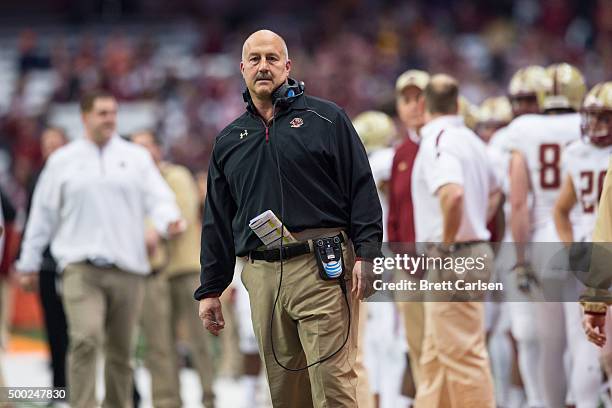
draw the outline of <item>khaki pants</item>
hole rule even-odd
[[[495,408],[493,384],[485,341],[484,324],[484,304],[477,302],[457,301],[453,302],[443,301],[430,301],[425,304],[425,334],[420,364],[420,377],[415,404],[415,408]],[[488,282],[492,269],[493,254],[488,244],[473,244],[462,248],[452,254],[453,257],[484,256],[485,271],[469,273],[462,277],[467,283],[480,279]],[[426,277],[428,281],[439,281],[456,278],[456,274],[430,270]]]
[[[202,401],[206,408],[214,408],[213,375],[214,371],[211,359],[210,350],[212,342],[212,335],[207,331],[203,329],[202,322],[198,315],[199,303],[193,299],[193,294],[199,285],[199,271],[184,274],[169,278],[171,305],[172,314],[171,317],[173,322],[184,320],[187,329],[189,346],[194,367],[198,374],[202,388]],[[177,333],[176,326],[173,333]],[[176,337],[173,343],[176,344]]]
[[[121,408],[132,406],[133,374],[131,360],[135,334],[144,294],[145,277],[113,268],[99,268],[83,263],[76,263],[66,266],[63,276],[63,297],[69,332],[68,373],[68,383],[70,387],[70,404],[72,408],[92,408],[98,406],[95,399],[96,363],[98,351],[104,346],[105,366],[105,384],[106,394],[103,407]]]
[[[141,319],[146,345],[145,364],[151,373],[153,405],[157,408],[174,407],[181,407],[178,359],[176,347],[176,334],[178,321],[184,321],[187,327],[189,343],[195,368],[199,375],[202,387],[204,405],[208,408],[214,407],[214,395],[212,387],[212,379],[213,371],[209,356],[210,335],[202,327],[198,314],[198,303],[191,298],[199,282],[199,275],[197,271],[168,278],[162,275],[148,277],[143,311]]]
[[[398,303],[399,308],[403,315],[405,332],[409,350],[410,367],[415,387],[418,388],[420,373],[420,359],[422,352],[425,328],[424,303],[415,301],[413,302],[402,302]]]
[[[367,302],[363,302],[360,306],[359,315],[359,320],[362,324],[359,326],[358,335],[358,347],[356,359],[355,370],[358,378],[357,391],[357,400],[359,404],[359,408],[374,408],[374,396],[371,391],[367,371],[364,362],[364,342],[365,332],[367,325],[363,323],[367,322]]]
[[[350,281],[347,279],[347,295],[351,310],[350,336],[346,344],[331,358],[306,370],[295,372],[285,370],[276,363],[273,353],[271,338],[274,342],[274,350],[279,361],[288,368],[301,368],[328,356],[338,350],[346,338],[348,325],[348,313],[346,303],[338,282],[320,279],[317,265],[313,254],[306,254],[284,262],[282,284],[272,324],[274,333],[270,333],[270,321],[280,276],[280,262],[248,261],[242,273],[242,280],[249,294],[254,329],[270,387],[272,401],[275,408],[338,407],[357,407],[356,393],[357,377],[355,370],[359,308],[359,301],[352,297]],[[350,250],[344,249],[345,268],[349,280],[354,262],[352,246]]]
[[[234,289],[230,285],[221,295],[220,299],[225,323],[225,327],[219,335],[221,354],[214,362],[218,368],[218,375],[238,379],[243,373],[243,360],[239,345],[239,320],[236,314],[236,306],[232,292]]]

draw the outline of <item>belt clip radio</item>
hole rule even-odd
[[[319,269],[320,277],[324,280],[333,280],[337,279],[342,280],[345,273],[340,238],[336,236],[337,237],[314,239],[313,243],[315,255]]]

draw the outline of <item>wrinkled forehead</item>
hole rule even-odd
[[[251,38],[246,41],[243,47],[243,59],[247,58],[251,55],[275,55],[279,57],[287,57],[287,53],[286,46],[280,38],[268,37],[254,37],[256,38]]]

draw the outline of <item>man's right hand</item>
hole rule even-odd
[[[31,292],[37,292],[39,283],[39,273],[17,273],[19,284],[24,291]]]
[[[220,301],[218,297],[213,297],[209,298],[200,299],[199,308],[199,316],[202,320],[205,329],[217,337],[223,328],[224,328],[225,324],[223,317],[221,305]]]
[[[152,228],[148,228],[145,233],[145,240],[148,257],[154,257],[160,245],[161,238],[158,232]]]
[[[530,265],[525,263],[526,264],[518,264],[513,267],[512,271],[515,275],[518,289],[522,292],[528,294],[531,292],[532,288],[537,287],[539,284],[538,280],[533,270]]]
[[[588,340],[599,347],[603,347],[606,341],[605,326],[606,314],[591,314],[585,313],[583,319],[583,327]]]

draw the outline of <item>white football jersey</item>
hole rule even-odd
[[[503,240],[503,242],[512,242],[512,235],[509,221],[511,213],[511,207],[509,198],[509,168],[511,156],[511,150],[509,145],[510,137],[510,133],[507,126],[496,131],[487,145],[487,153],[493,166],[500,184],[500,188],[506,199],[503,206],[504,216],[506,222]]]
[[[510,144],[511,140],[511,133],[509,130],[508,125],[497,130],[493,135],[487,146],[487,150],[495,169],[497,176],[501,183],[502,192],[507,196],[509,192],[509,168],[512,148]]]
[[[382,184],[389,181],[391,176],[391,171],[395,150],[394,148],[388,147],[377,150],[369,154],[369,161],[373,177],[376,185],[379,198],[381,205],[383,217],[383,242],[387,241],[388,199],[386,195],[381,189]]]
[[[604,147],[598,147],[581,138],[569,144],[563,153],[562,162],[563,174],[571,177],[577,200],[575,208],[575,215],[572,219],[574,236],[574,241],[591,241],[596,219],[597,207],[601,193],[605,176],[608,168],[610,156],[612,152],[612,146]]]
[[[523,115],[515,119],[508,127],[510,134],[510,145],[513,150],[519,151],[524,155],[528,169],[533,197],[532,216],[531,223],[535,232],[553,223],[552,212],[559,193],[563,177],[561,162],[563,152],[567,145],[573,141],[580,139],[580,115],[576,113],[553,115],[541,115],[533,114]]]

